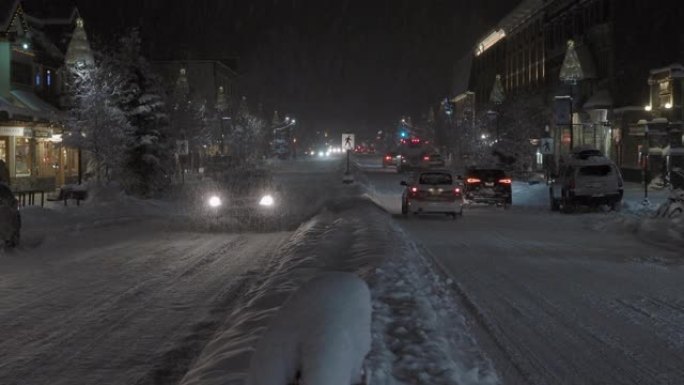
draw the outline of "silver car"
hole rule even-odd
[[[409,213],[418,214],[445,214],[451,216],[455,219],[458,215],[462,215],[463,209],[463,193],[461,184],[456,177],[455,178],[449,170],[424,170],[415,172],[413,179],[409,182],[403,181],[401,183],[405,188],[402,197],[402,212],[406,217]]]

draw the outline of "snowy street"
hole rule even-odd
[[[178,382],[252,281],[256,279],[292,235],[292,231],[245,233],[194,231],[182,215],[182,202],[148,202],[119,198],[110,202],[87,202],[79,207],[64,207],[57,203],[45,209],[31,207],[24,210],[24,244],[19,250],[0,255],[0,384],[96,384],[173,383]],[[329,162],[305,166],[305,174],[299,169],[276,170],[276,174],[301,210],[289,215],[292,222],[301,222],[320,209],[320,190],[328,186],[338,164]],[[311,180],[321,183],[319,187],[311,189]]]
[[[65,208],[57,204],[45,209],[25,208],[26,239],[19,251],[0,255],[0,382],[4,384],[244,384],[254,350],[270,325],[282,318],[276,313],[295,290],[326,271],[352,272],[368,284],[372,300],[371,349],[363,365],[370,385],[447,384],[678,384],[684,374],[680,362],[684,354],[684,303],[681,299],[681,257],[679,251],[655,246],[629,232],[630,211],[565,215],[548,211],[546,186],[514,182],[513,208],[470,207],[456,222],[446,217],[400,217],[399,210],[402,175],[381,167],[377,157],[358,157],[354,185],[341,184],[342,162],[334,159],[275,162],[269,165],[287,196],[287,228],[281,231],[235,232],[192,228],[178,200],[145,201],[122,199]],[[626,199],[628,207],[640,198],[635,188]]]
[[[565,215],[548,211],[548,190],[544,184],[531,186],[519,183],[514,186],[513,207],[509,210],[486,207],[472,207],[455,222],[443,217],[412,217],[404,220],[399,214],[402,175],[381,169],[379,159],[362,158],[358,161],[371,197],[393,214],[408,238],[415,240],[419,248],[432,257],[451,277],[476,329],[479,342],[492,360],[504,383],[547,384],[680,384],[684,375],[684,303],[680,295],[684,287],[681,250],[660,248],[644,242],[625,229],[610,224],[620,223],[619,218],[627,213],[589,213]],[[627,195],[627,203],[638,198]]]

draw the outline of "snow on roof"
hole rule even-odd
[[[503,29],[508,34],[526,21],[539,11],[545,6],[545,0],[523,0],[515,9],[504,17],[499,24],[499,27]]]
[[[684,65],[677,63],[675,63],[668,66],[661,68],[651,70],[649,74],[654,75],[659,74],[665,72],[670,72],[670,76],[674,78],[684,78]]]
[[[599,109],[613,106],[613,100],[611,95],[608,90],[603,89],[596,92],[590,97],[584,105],[584,109]]]
[[[19,0],[15,0],[13,1],[4,1],[0,2],[0,31],[4,33],[9,26],[9,23],[16,10],[19,5]]]

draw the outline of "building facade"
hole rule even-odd
[[[668,118],[667,129],[673,134],[661,135],[669,138],[668,146],[681,147],[681,136],[676,135],[681,117],[681,102],[677,102],[676,81],[666,81],[662,92],[672,97],[671,107],[658,116],[653,116],[659,107],[649,101],[649,92],[653,95],[653,84],[662,82],[656,79],[663,71],[651,74],[652,69],[673,68],[672,63],[684,63],[684,34],[678,25],[684,18],[684,8],[669,0],[655,0],[647,2],[639,0],[525,0],[478,42],[473,52],[468,89],[475,92],[478,107],[482,108],[489,102],[495,79],[499,74],[507,99],[533,96],[555,113],[549,116],[550,135],[554,137],[556,155],[566,152],[573,146],[590,145],[599,148],[615,159],[629,175],[642,167],[638,149],[642,141],[638,121]],[[545,125],[537,128],[540,137],[545,135]],[[558,118],[565,113],[568,117],[567,121]]]
[[[48,13],[36,3],[18,0],[4,3],[0,13],[0,158],[8,168],[11,188],[18,193],[53,192],[57,186],[76,182],[79,170],[78,151],[62,145],[62,135],[66,118],[65,114],[59,107],[64,85],[64,59],[71,35],[77,26],[78,12],[74,7],[60,8],[60,14]]]
[[[237,74],[228,65],[216,60],[189,60],[154,61],[153,66],[162,77],[169,99],[173,105],[171,113],[172,131],[177,140],[187,143],[187,154],[180,154],[179,162],[183,162],[188,168],[196,170],[203,166],[205,157],[216,155],[226,155],[229,151],[229,138],[236,101],[236,84]]]

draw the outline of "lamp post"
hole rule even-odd
[[[648,196],[649,169],[649,157],[650,153],[649,132],[649,127],[648,122],[642,119],[636,124],[644,126],[644,141],[642,145],[642,156],[643,172],[644,194],[644,198],[642,202],[643,206],[649,206],[650,204]]]

